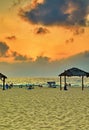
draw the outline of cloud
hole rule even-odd
[[[29,0],[13,0],[11,6],[10,5],[9,11],[12,11],[14,8],[15,10],[19,8],[23,5],[25,5],[23,4]]]
[[[9,47],[5,42],[0,42],[0,58],[12,58],[13,60],[17,62],[18,61],[22,62],[23,61],[32,61],[32,58],[30,57],[25,56],[27,55],[23,55],[15,51],[12,51]]]
[[[36,29],[34,30],[35,34],[44,34],[49,33],[49,30],[47,28],[39,27],[38,28],[34,28]]]
[[[4,42],[0,42],[0,57],[6,57],[7,55],[8,49],[9,51],[9,46]]]
[[[0,62],[0,65],[1,71],[3,70],[2,74],[3,73],[5,73],[9,78],[9,76],[14,77],[14,76],[17,77],[24,76],[22,77],[28,76],[32,76],[36,77],[37,76],[42,77],[47,76],[47,77],[49,76],[58,77],[58,73],[59,74],[65,70],[73,67],[77,67],[86,71],[89,72],[89,50],[85,51],[78,54],[65,59],[53,61],[50,62],[50,59],[48,57],[44,57],[40,56],[34,61],[22,62],[6,63],[6,62],[4,63]],[[18,53],[14,54],[17,55],[17,54]]]
[[[39,0],[31,0],[33,1],[32,4],[28,5],[27,6],[26,8],[22,9],[19,11],[19,15],[25,20],[34,24],[52,25],[57,25],[55,24],[64,25],[86,25],[86,23],[88,20],[89,6],[89,0],[44,0],[44,2],[40,3],[39,4]]]
[[[73,34],[76,35],[84,34],[85,33],[85,29],[83,28],[76,28],[73,30]]]
[[[36,63],[40,64],[44,64],[45,66],[45,63],[49,62],[50,58],[41,56],[38,56],[35,61]]]
[[[15,61],[25,61],[29,60],[29,58],[27,58],[27,56],[22,55],[18,53],[15,51],[16,52],[12,52],[12,54],[14,58]],[[31,60],[32,59],[30,59],[30,60]]]
[[[9,40],[16,40],[16,36],[12,35],[13,36],[7,36],[6,39]]]
[[[64,26],[65,29],[70,30],[73,34],[74,35],[80,35],[84,34],[86,29],[85,28],[87,27],[77,26]]]
[[[71,38],[65,41],[67,43],[65,44],[73,43],[74,42],[74,38]]]
[[[86,51],[82,53],[85,58],[89,58],[89,51]]]
[[[13,9],[15,7],[16,7],[21,4],[22,0],[14,0],[12,4]]]

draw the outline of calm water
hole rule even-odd
[[[6,83],[9,83],[7,84],[13,83],[15,85],[25,85],[29,84],[38,85],[40,84],[44,86],[47,86],[47,82],[50,81],[54,81],[57,83],[55,84],[59,86],[60,85],[59,78],[59,77],[52,78],[50,77],[46,78],[48,77],[43,78],[37,77],[33,78],[29,77],[24,77],[26,78],[10,78],[6,79]],[[81,87],[81,81],[82,83],[81,77],[67,77],[67,83],[70,83],[72,85],[70,86],[77,87]],[[89,78],[84,77],[86,78],[84,78],[84,83],[85,87],[88,87],[89,85]],[[64,79],[62,76],[62,85],[64,85]],[[2,85],[2,81],[0,81],[1,86]]]

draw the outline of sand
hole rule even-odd
[[[82,88],[71,88],[67,91],[60,91],[59,88],[36,88],[32,90],[28,90],[25,88],[13,88],[8,90],[2,91],[4,90],[0,89],[0,130],[89,130],[89,88],[85,88],[83,92],[81,89]]]

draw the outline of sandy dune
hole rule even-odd
[[[85,88],[83,92],[81,89],[82,88],[71,88],[67,91],[60,91],[59,88],[36,88],[32,90],[28,90],[24,88],[13,88],[8,90],[2,91],[2,89],[0,89],[0,130],[89,130],[89,88]]]

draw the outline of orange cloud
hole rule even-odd
[[[9,40],[16,40],[16,36],[12,35],[14,36],[7,36],[6,39]]]

